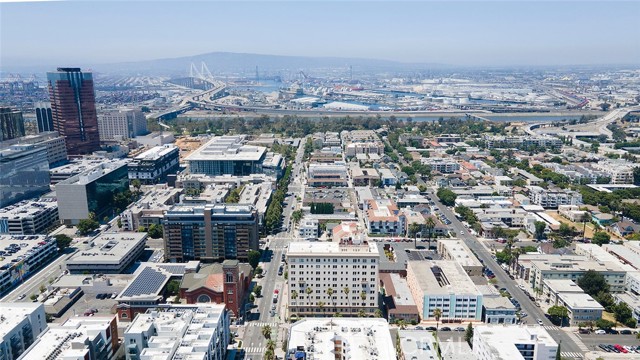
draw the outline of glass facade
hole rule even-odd
[[[128,190],[129,186],[127,167],[126,166],[122,166],[86,185],[87,201],[89,212],[93,212],[98,220],[105,216],[110,216],[113,209],[113,200],[115,195]]]
[[[28,145],[15,145],[8,148],[0,149],[0,207],[4,207],[24,199],[37,196],[45,192],[49,191],[49,167],[46,148],[42,146]]]

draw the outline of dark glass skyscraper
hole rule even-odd
[[[35,103],[35,108],[38,130],[39,133],[45,132],[54,131],[53,122],[53,118],[52,111],[50,103],[40,102],[42,103]]]
[[[65,138],[68,155],[78,155],[90,153],[99,149],[99,136],[92,73],[82,72],[80,68],[58,68],[56,72],[47,72],[54,130]]]
[[[3,141],[13,139],[20,137],[25,136],[25,130],[23,117],[22,112],[6,107],[0,107],[0,141]]]

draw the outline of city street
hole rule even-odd
[[[493,258],[491,253],[479,242],[455,216],[452,211],[448,207],[441,203],[435,194],[429,193],[429,197],[433,200],[442,213],[452,222],[450,226],[455,234],[463,239],[467,245],[485,265],[496,275],[497,283],[499,287],[505,287],[509,292],[520,304],[522,308],[528,315],[523,322],[528,323],[536,323],[537,319],[541,319],[545,328],[556,341],[561,342],[561,350],[564,357],[575,357],[574,355],[590,350],[574,333],[565,331],[552,324],[546,317],[542,310],[533,303],[518,287],[516,282],[510,279],[504,271]]]

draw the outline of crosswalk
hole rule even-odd
[[[243,349],[246,355],[247,354],[260,354],[264,353],[265,349],[262,347],[244,347]]]
[[[561,352],[561,357],[564,358],[582,359],[584,355],[578,352]]]
[[[542,327],[546,330],[559,330],[561,329],[557,326],[551,325],[545,325]]]
[[[585,352],[589,351],[589,349],[583,342],[579,336],[575,333],[571,332],[567,332],[567,336],[570,337],[573,342],[578,346],[580,350]]]
[[[254,326],[261,327],[267,325],[271,326],[272,328],[278,325],[278,323],[276,322],[249,322],[245,324],[247,325],[245,326]]]

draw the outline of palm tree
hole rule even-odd
[[[298,297],[299,295],[297,291],[296,290],[292,290],[291,293],[291,299],[295,301]],[[296,308],[298,308],[297,301],[296,303]]]
[[[268,325],[264,325],[261,330],[262,335],[266,338],[264,339],[270,339],[271,337],[271,332],[272,330],[270,326]]]
[[[366,293],[364,290],[360,292],[360,297],[363,302],[366,300]]]
[[[378,318],[384,317],[383,316],[382,310],[378,309],[376,309],[374,313],[374,316]]]
[[[436,336],[437,336],[439,321],[442,315],[442,310],[439,308],[435,308],[433,312],[433,316],[436,320]]]
[[[319,301],[318,304],[317,304],[320,310],[320,312],[323,312],[324,310],[325,303],[323,301]]]
[[[586,224],[591,221],[591,216],[589,213],[585,211],[581,217],[579,221],[583,223],[583,242],[585,242],[586,236],[585,237],[586,231]]]
[[[401,319],[397,321],[397,325],[398,323],[399,328],[404,330],[405,329],[407,325],[406,321],[407,320]]]
[[[358,312],[358,317],[366,317],[366,314],[364,310],[362,309],[361,308]]]
[[[350,292],[350,288],[347,286],[346,286],[342,289],[343,293],[347,296],[347,299],[349,304],[349,308],[350,308],[350,296],[349,298]],[[351,313],[351,309],[349,309],[349,313],[350,311]]]
[[[333,306],[334,306],[334,310],[333,310],[335,313],[335,306],[333,298],[334,291],[331,287],[327,289],[326,292],[329,297],[331,301]]]
[[[430,243],[433,232],[433,228],[434,229],[436,224],[432,217],[428,217],[425,224],[426,228],[428,231],[427,236],[428,234],[428,248],[430,248]]]
[[[310,286],[305,289],[305,292],[307,296],[307,302],[309,308],[310,306],[310,304],[311,296],[310,296],[313,291]]]

